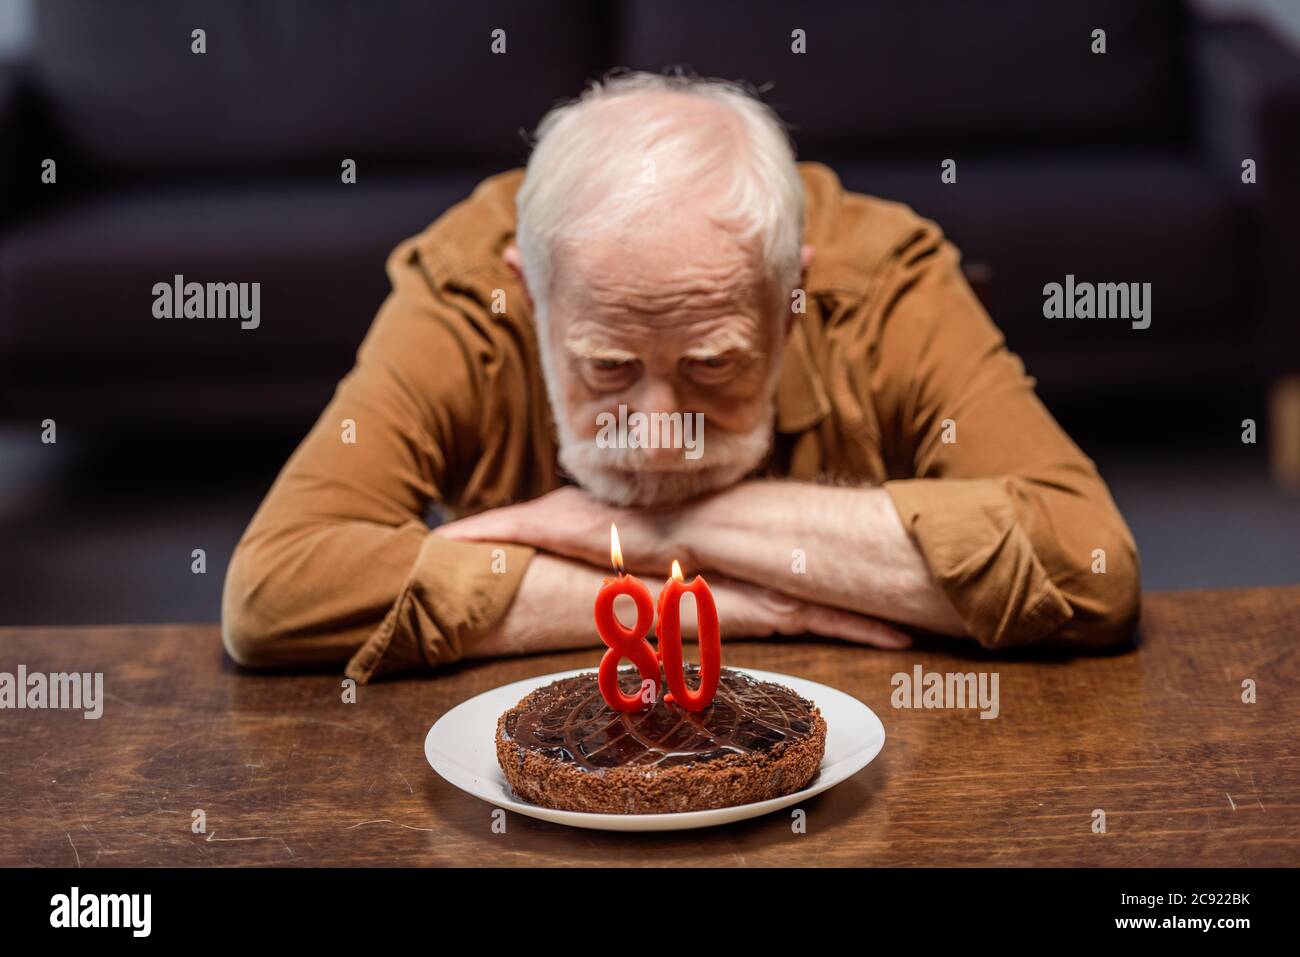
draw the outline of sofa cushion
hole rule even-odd
[[[531,127],[554,99],[575,95],[603,59],[605,30],[598,0],[564,0],[546,4],[517,0],[485,4],[441,2],[310,3],[303,0],[224,0],[220,3],[138,0],[44,0],[36,6],[33,54],[43,95],[48,99],[59,131],[92,166],[156,170],[161,167],[267,167],[302,162],[401,160],[492,158],[504,166],[523,162],[528,152],[519,131]],[[207,53],[191,53],[191,30],[205,29]],[[506,30],[506,54],[489,51],[494,28]]]
[[[1225,335],[1242,348],[1254,333],[1258,314],[1251,296],[1260,279],[1253,228],[1227,185],[1192,156],[1156,152],[959,160],[957,183],[942,184],[934,159],[889,163],[828,159],[847,188],[903,201],[939,225],[962,252],[964,262],[991,266],[991,313],[1012,346],[1029,360],[1053,353],[1073,356],[1075,369],[1096,379],[1105,377],[1106,354],[1162,357],[1173,365],[1176,350],[1199,343],[1225,353],[1244,349],[1223,349]],[[1044,318],[1044,284],[1064,283],[1068,274],[1078,282],[1151,282],[1152,322],[1148,329],[1134,329],[1126,319]]]
[[[468,169],[454,175],[343,186],[291,180],[177,190],[127,190],[88,197],[28,221],[0,235],[0,360],[18,375],[60,381],[102,376],[108,390],[131,383],[139,374],[152,378],[178,374],[196,389],[205,378],[237,383],[242,379],[291,377],[323,370],[335,380],[345,370],[390,286],[383,266],[393,247],[469,194],[490,169]],[[260,326],[242,330],[239,319],[158,318],[153,314],[155,283],[172,283],[176,274],[198,283],[260,283]]]
[[[774,85],[766,97],[794,127],[795,138],[805,156],[830,147],[953,147],[986,144],[1007,148],[1027,144],[1076,148],[1106,141],[1161,142],[1184,136],[1187,13],[1179,0],[1087,0],[1069,3],[1017,0],[982,3],[969,0],[875,0],[869,3],[786,3],[775,0],[627,0],[613,58],[633,68],[656,70],[673,63],[687,64],[699,73]],[[807,31],[807,54],[791,53],[791,33],[796,27]],[[1090,52],[1093,29],[1106,29],[1107,53]]]

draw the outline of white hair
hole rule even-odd
[[[799,282],[805,197],[791,142],[779,117],[745,84],[684,74],[681,70],[666,74],[618,71],[592,82],[578,98],[555,107],[539,123],[523,183],[517,194],[517,238],[524,274],[536,305],[538,325],[544,324],[556,253],[568,245],[627,234],[653,214],[654,207],[679,206],[685,197],[704,195],[717,197],[704,214],[761,254],[761,276],[769,285],[768,295],[785,297]],[[637,94],[680,94],[675,97],[655,97],[632,109],[609,108]]]

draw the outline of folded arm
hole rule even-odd
[[[603,646],[593,627],[593,606],[597,593],[610,572],[587,562],[542,552],[533,558],[513,601],[502,619],[464,654],[474,658]],[[911,643],[908,635],[877,619],[819,603],[725,575],[710,573],[707,578],[728,640],[814,633],[858,644],[887,648],[904,648]],[[684,636],[694,638],[695,630],[694,600],[682,602],[681,621]],[[657,601],[665,582],[665,576],[647,573],[642,580]],[[616,605],[616,609],[629,624],[634,616],[630,607],[625,613]]]
[[[456,542],[430,534],[425,510],[451,496],[452,477],[477,458],[481,392],[473,341],[452,307],[432,297],[418,268],[396,253],[389,265],[394,288],[360,350],[357,364],[280,474],[235,550],[224,585],[222,622],[225,647],[236,661],[250,667],[347,665],[348,675],[362,681],[381,673],[421,669],[457,658],[503,616],[535,550],[518,544]]]

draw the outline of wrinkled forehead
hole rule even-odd
[[[607,332],[620,339],[673,334],[758,344],[774,306],[758,253],[723,227],[697,217],[650,224],[618,236],[593,236],[589,242],[571,242],[557,258],[550,315],[563,339],[593,340]]]

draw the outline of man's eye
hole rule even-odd
[[[608,391],[624,388],[631,384],[637,376],[640,364],[637,360],[610,358],[594,358],[586,361],[584,377],[592,388]]]
[[[686,365],[689,374],[695,378],[707,381],[717,381],[731,375],[735,370],[737,364],[735,355],[729,354],[688,359]]]

